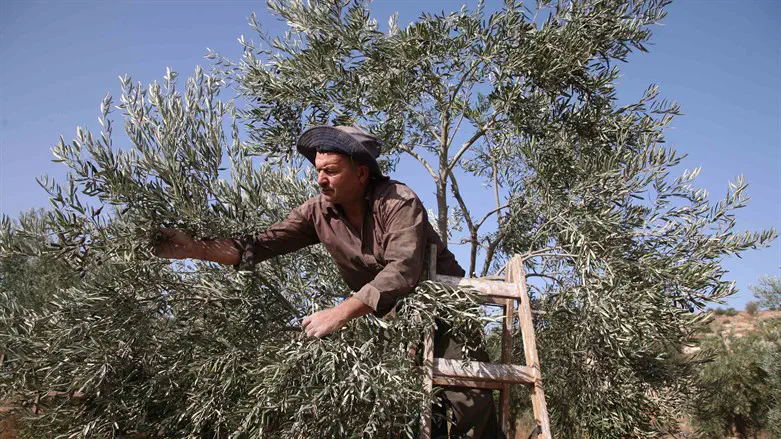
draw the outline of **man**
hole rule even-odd
[[[354,293],[335,307],[316,312],[303,320],[302,329],[309,337],[323,337],[341,328],[352,319],[372,313],[380,317],[388,313],[400,298],[411,292],[420,280],[423,271],[426,248],[432,243],[437,245],[437,273],[463,277],[465,273],[429,223],[426,211],[415,193],[404,185],[383,175],[376,160],[380,153],[382,144],[379,139],[354,127],[342,126],[322,126],[309,129],[298,139],[297,150],[316,166],[321,193],[293,210],[285,220],[256,235],[231,240],[213,241],[196,241],[181,231],[166,229],[162,231],[167,239],[156,245],[155,254],[170,258],[193,258],[237,266],[253,265],[274,256],[291,252],[321,242],[332,257],[345,281]],[[495,438],[499,435],[491,391],[464,389],[460,391],[446,390],[444,395],[456,418],[450,434],[454,437]],[[460,344],[439,328],[435,341],[435,355],[447,358],[460,358]],[[434,437],[447,435],[446,425],[437,425],[434,432]]]

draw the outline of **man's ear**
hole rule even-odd
[[[366,184],[368,181],[370,177],[370,171],[368,166],[364,165],[358,165],[357,167],[358,177],[361,184]]]

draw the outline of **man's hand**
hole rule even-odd
[[[302,328],[309,337],[314,337],[321,338],[343,327],[349,320],[338,307],[319,311],[304,318],[302,324]]]
[[[157,256],[172,259],[182,259],[195,257],[195,241],[186,233],[180,230],[174,229],[161,228],[159,232],[159,236],[154,244],[152,252]]]
[[[350,297],[335,307],[319,311],[309,316],[305,317],[302,323],[302,328],[308,337],[316,337],[320,338],[332,333],[343,327],[348,321],[354,318],[368,314],[373,311],[372,308],[366,305],[354,297]]]

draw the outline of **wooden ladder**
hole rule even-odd
[[[468,287],[481,293],[486,304],[505,308],[501,344],[501,364],[473,361],[467,362],[434,357],[434,327],[425,336],[423,361],[428,370],[424,382],[424,390],[430,393],[434,384],[445,387],[451,386],[500,390],[500,425],[506,437],[510,439],[509,398],[511,384],[524,384],[530,387],[534,415],[537,427],[530,437],[535,438],[551,439],[550,425],[542,383],[530,305],[522,259],[518,256],[513,257],[506,267],[504,282],[485,279],[458,277],[436,274],[436,245],[432,245],[429,251],[427,279],[454,287]],[[513,312],[516,300],[524,351],[526,366],[511,364]],[[421,438],[430,439],[432,432],[432,407],[424,407],[421,419]]]

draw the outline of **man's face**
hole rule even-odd
[[[369,177],[368,167],[364,165],[353,164],[348,156],[337,153],[323,153],[317,152],[315,159],[315,165],[318,177],[317,182],[323,195],[327,201],[337,204],[350,204],[363,198],[365,187]]]

